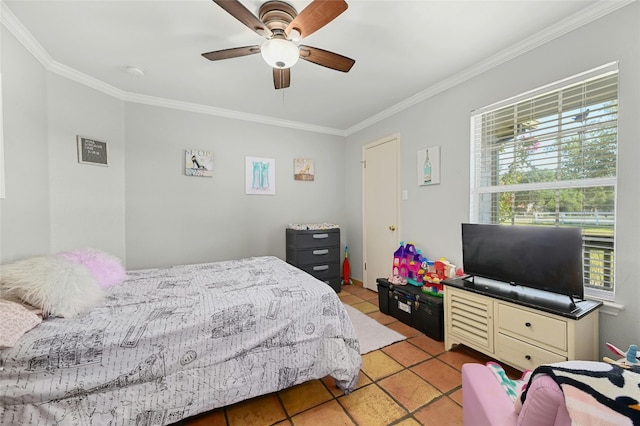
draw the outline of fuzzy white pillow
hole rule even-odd
[[[17,298],[43,310],[43,314],[70,318],[90,310],[101,302],[104,296],[104,292],[89,270],[83,265],[74,263],[60,256],[49,256],[47,257],[33,257],[0,266],[0,295],[4,298]]]

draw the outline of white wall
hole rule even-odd
[[[455,264],[461,264],[460,224],[469,220],[469,183],[470,115],[473,110],[613,61],[619,61],[619,148],[616,243],[616,301],[626,307],[617,317],[601,314],[601,340],[609,340],[623,346],[640,341],[637,319],[640,315],[640,288],[637,277],[640,270],[640,227],[637,217],[640,206],[640,193],[637,186],[640,181],[640,145],[637,138],[640,133],[640,31],[640,4],[636,2],[613,13],[565,35],[429,99],[379,123],[347,137],[346,158],[347,168],[345,200],[350,200],[352,208],[346,211],[346,222],[350,237],[349,245],[353,276],[362,278],[362,236],[354,233],[362,227],[361,184],[360,162],[362,145],[393,133],[400,133],[402,146],[403,186],[409,193],[409,199],[402,204],[402,240],[415,242],[427,257],[446,257]],[[441,145],[441,184],[437,186],[418,187],[416,180],[416,151],[431,145]]]
[[[49,178],[46,111],[47,88],[45,74],[39,63],[28,53],[22,47],[9,32],[0,27],[2,34],[0,47],[3,56],[2,67],[4,142],[6,191],[6,199],[0,199],[0,261],[4,262],[31,255],[48,251],[50,239],[49,200]]]
[[[124,192],[125,185],[124,164],[125,145],[123,117],[124,102],[54,74],[47,73],[47,108],[50,190],[50,216],[51,234],[50,251],[54,252],[89,247],[98,248],[125,259],[125,215]],[[77,163],[76,135],[107,142],[108,158],[108,167]]]
[[[344,138],[175,110],[124,102],[45,70],[4,27],[2,46],[3,52],[2,76],[4,88],[5,150],[7,197],[0,200],[0,262],[4,263],[21,258],[86,247],[102,249],[121,258],[130,269],[262,255],[285,257],[285,228],[288,223],[331,222],[342,225],[345,207],[342,195],[344,177],[343,162]],[[245,156],[274,158],[276,162],[276,196],[244,195],[244,166]],[[76,134],[108,142],[109,167],[77,163]],[[214,178],[198,178],[184,176],[184,150],[193,148],[211,150],[214,154]],[[298,157],[314,159],[316,173],[314,182],[293,180],[293,159]]]
[[[229,119],[137,104],[126,104],[126,226],[128,265],[131,269],[191,262],[201,262],[271,254],[285,259],[285,227],[290,223],[334,222],[342,226],[345,207],[342,195],[344,175],[342,164],[344,138]],[[274,158],[276,167],[276,195],[245,195],[245,156]],[[190,177],[184,175],[184,149],[212,150],[214,157],[214,177]],[[311,182],[293,180],[293,159],[298,157],[314,159],[315,180]]]
[[[2,67],[4,115],[4,133],[6,197],[0,201],[0,261],[5,262],[29,256],[47,254],[65,250],[88,247],[100,248],[125,259],[124,219],[124,142],[123,103],[111,97],[48,72],[23,47],[11,34],[3,28],[2,41],[3,62]],[[105,168],[77,163],[76,139],[77,133],[108,142],[110,166]]]

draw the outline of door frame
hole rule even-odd
[[[363,285],[365,288],[368,281],[368,271],[366,267],[367,257],[368,259],[367,249],[366,226],[366,181],[365,177],[366,159],[366,150],[373,147],[396,140],[396,180],[397,184],[396,189],[396,215],[397,219],[396,228],[396,245],[399,246],[402,226],[401,225],[401,196],[402,192],[401,171],[401,142],[400,133],[395,133],[365,144],[362,147],[362,173],[361,180],[362,184],[361,188],[362,200],[362,216],[361,220],[362,226],[362,239],[363,255],[362,259]],[[393,253],[389,253],[389,263],[391,266]]]

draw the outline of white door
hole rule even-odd
[[[399,245],[400,225],[400,145],[399,136],[395,135],[363,146],[364,165],[363,172],[363,255],[364,287],[377,292],[376,278],[387,278],[392,270],[393,254]]]

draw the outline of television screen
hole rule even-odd
[[[513,285],[520,285],[583,299],[583,269],[582,236],[580,228],[569,228],[476,224],[462,224],[463,268],[466,274],[507,282]]]

